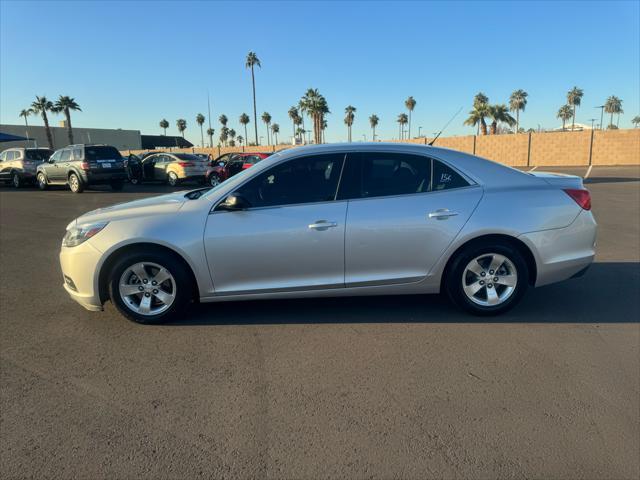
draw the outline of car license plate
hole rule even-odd
[[[111,168],[112,166],[112,164],[110,163],[102,163],[102,168]]]

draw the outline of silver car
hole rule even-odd
[[[301,147],[276,154],[211,189],[179,192],[92,211],[69,223],[60,254],[65,290],[88,310],[100,310],[109,299],[123,315],[139,323],[158,323],[178,316],[190,302],[394,294],[431,294],[445,292],[456,305],[476,315],[500,314],[518,303],[529,286],[542,286],[581,275],[593,261],[597,227],[590,209],[590,196],[579,177],[544,173],[526,173],[458,151],[407,144],[359,144]]]
[[[50,149],[44,148],[9,148],[0,154],[0,181],[6,183],[10,182],[16,189],[26,184],[34,184],[36,180],[37,167],[48,160],[53,153]]]

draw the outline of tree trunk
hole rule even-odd
[[[519,133],[519,107],[516,111],[516,134]]]
[[[618,112],[617,117],[617,119],[616,126],[619,127],[619,123],[620,115]]]
[[[408,132],[408,139],[411,139],[411,126],[412,110],[409,110],[409,115]]]
[[[610,119],[610,124],[609,124],[610,126],[613,125],[613,112],[611,112]]]
[[[68,108],[64,108],[64,113],[66,118],[67,126],[67,132],[68,136],[69,144],[70,145],[74,144],[73,139],[72,124],[71,126],[70,112]]]
[[[562,120],[563,121],[562,130],[565,131],[565,125],[566,121],[564,117]]]
[[[485,118],[481,118],[481,129],[482,135],[486,136],[488,134],[487,129],[487,125],[484,119]]]
[[[164,130],[164,136],[166,136],[166,128],[162,129]]]
[[[490,130],[492,135],[496,135],[497,131],[497,122],[495,121],[494,120],[491,124],[491,130]]]
[[[573,108],[572,125],[572,131],[574,131],[575,127],[575,123],[576,107],[574,103]]]
[[[46,135],[50,150],[54,150],[54,145],[51,131],[49,125],[48,119],[45,111],[42,111],[42,116],[45,126]]]
[[[252,64],[251,69],[252,78],[253,98],[254,122],[255,132],[255,144],[258,145],[257,119],[256,98],[255,87],[254,68]]]
[[[201,140],[202,148],[204,148],[204,140],[203,131],[203,127],[204,126],[200,125],[201,133]]]

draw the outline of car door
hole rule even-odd
[[[51,156],[48,160],[39,167],[39,169],[43,170],[49,182],[53,181],[55,171],[56,167],[56,163],[60,158],[62,150],[56,150]]]
[[[167,167],[171,162],[176,160],[173,157],[165,155],[159,155],[155,157],[154,174],[154,179],[162,181],[166,180],[166,171]]]
[[[10,169],[11,167],[10,162],[10,158],[13,158],[13,150],[6,150],[0,154],[0,181],[8,181],[10,177]]]
[[[225,211],[215,208],[208,217],[204,235],[205,248],[216,294],[257,293],[325,288],[342,288],[344,284],[344,238],[347,201],[334,201],[345,154],[326,154],[295,158],[276,165],[256,176],[236,190],[252,205],[242,211]]]
[[[442,162],[425,156],[396,153],[370,153],[360,152],[348,155],[339,198],[349,200],[345,241],[345,283],[347,287],[365,285],[408,283],[418,281],[424,278],[467,221],[482,196],[482,189]]]

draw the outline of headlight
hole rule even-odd
[[[77,225],[73,226],[67,230],[62,243],[64,247],[74,247],[84,242],[97,234],[103,229],[104,229],[109,222],[102,222],[93,224]]]

